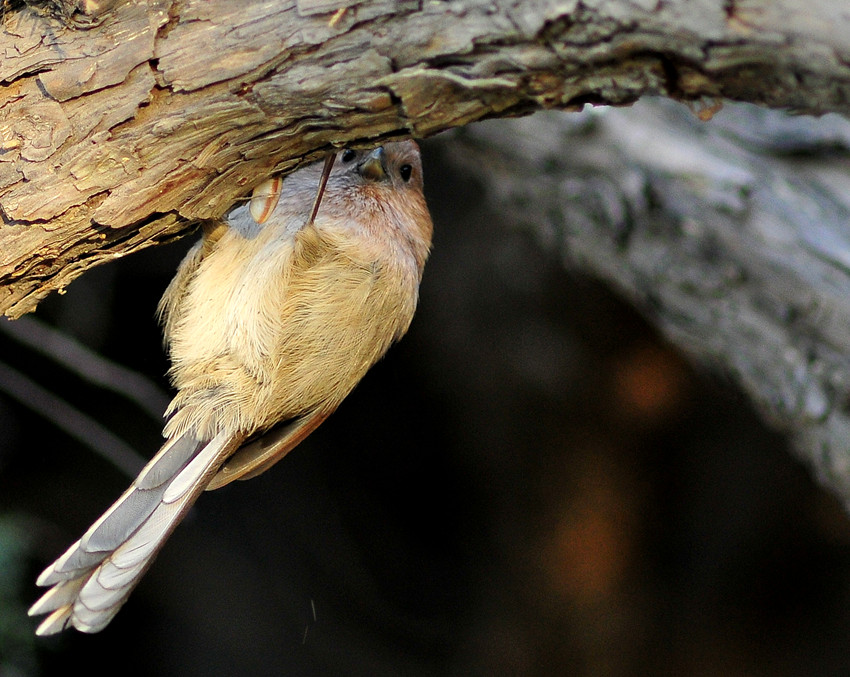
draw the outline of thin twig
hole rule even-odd
[[[90,448],[103,458],[130,477],[135,477],[147,461],[131,447],[95,420],[11,367],[0,361],[0,390],[24,406],[44,417],[70,436]]]
[[[160,424],[170,398],[153,381],[138,373],[104,358],[65,333],[33,318],[24,317],[14,321],[8,320],[0,321],[0,330],[13,339],[52,359],[90,383],[117,393],[131,401]]]

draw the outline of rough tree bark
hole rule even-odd
[[[184,0],[36,0],[6,12],[0,37],[0,311],[15,318],[94,264],[174,237],[199,220],[219,217],[271,171],[287,171],[335,146],[410,135],[422,137],[485,118],[518,116],[542,109],[580,110],[587,103],[624,105],[650,93],[696,103],[707,118],[721,98],[815,113],[850,111],[850,11],[842,0],[561,0],[364,1],[350,0]],[[494,198],[583,265],[616,284],[652,314],[672,339],[696,355],[720,362],[769,413],[794,433],[806,457],[838,495],[850,499],[847,402],[850,394],[848,274],[846,125],[840,121],[797,122],[751,111],[713,127],[654,103],[625,110],[571,117],[534,116],[508,127],[471,126],[445,143],[464,150],[454,156],[489,185]],[[787,156],[814,148],[832,155],[812,162]]]
[[[414,0],[252,0],[32,0],[31,4],[10,9],[2,18],[0,75],[0,310],[13,318],[30,310],[48,291],[60,289],[90,265],[172,237],[198,219],[216,218],[271,171],[285,171],[335,145],[407,135],[424,136],[487,117],[519,115],[543,108],[579,109],[585,102],[626,104],[649,92],[677,98],[729,97],[812,112],[846,111],[850,97],[850,15],[841,0],[798,3],[793,0],[682,0],[660,3],[637,0],[466,0],[449,3]]]

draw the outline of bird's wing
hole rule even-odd
[[[202,261],[212,252],[217,243],[229,228],[228,222],[219,219],[203,222],[201,226],[203,237],[188,252],[180,264],[174,277],[166,289],[157,307],[157,316],[164,329],[164,334],[166,338],[172,335],[173,329],[177,322],[181,303],[188,291],[189,286]]]
[[[315,411],[282,424],[275,426],[258,438],[243,446],[230,456],[207,486],[207,490],[217,489],[237,479],[246,480],[260,475],[281,459],[311,433],[329,416],[330,412]]]
[[[50,614],[37,629],[37,635],[56,634],[71,625],[84,632],[96,632],[102,629],[118,611],[150,565],[168,537],[215,474],[221,464],[242,442],[242,437],[221,433],[207,443],[200,442],[187,432],[168,441],[142,471],[130,487],[82,537],[40,575],[37,581],[38,586],[52,586],[29,610],[30,615]]]

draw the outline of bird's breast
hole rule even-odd
[[[344,232],[323,232],[307,226],[293,237],[263,242],[234,237],[222,240],[219,247],[201,263],[181,309],[181,326],[188,329],[172,337],[173,378],[184,400],[212,409],[234,418],[230,425],[243,429],[258,429],[317,407],[332,409],[344,398],[393,341],[406,331],[416,306],[418,275],[394,259],[385,260]]]

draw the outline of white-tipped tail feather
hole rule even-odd
[[[83,632],[98,632],[109,623],[143,575],[168,537],[223,463],[242,440],[222,432],[206,444],[185,433],[179,437],[169,440],[141,472],[131,486],[82,537],[39,576],[38,586],[52,586],[29,610],[30,615],[49,614],[36,631],[40,635],[51,635],[72,626]]]

